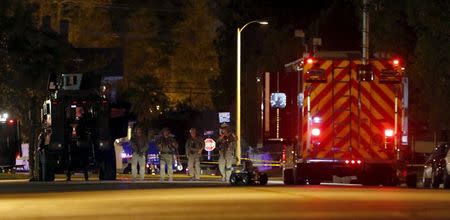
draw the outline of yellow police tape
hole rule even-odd
[[[257,164],[253,164],[253,166],[259,166],[274,167],[279,167],[282,165],[278,163],[279,164],[273,163],[274,164],[266,163],[268,164],[262,163],[255,163]],[[216,165],[219,163],[217,162],[201,162],[201,164],[211,164]]]
[[[241,160],[245,160],[255,162],[261,162],[259,163],[254,163],[253,166],[263,166],[276,167],[280,167],[281,165],[279,161],[267,160],[256,159],[246,158],[241,158]],[[218,162],[200,162],[203,164],[218,164]]]
[[[241,158],[241,160],[248,160],[254,162],[258,162],[269,163],[280,164],[280,163],[279,161],[269,160],[256,159],[246,158]]]

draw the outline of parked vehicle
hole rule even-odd
[[[22,152],[21,153],[21,149],[20,130],[19,121],[13,118],[8,118],[8,113],[3,113],[0,117],[0,172],[9,171],[13,171],[20,166],[16,164],[16,158],[20,157]]]
[[[116,172],[115,153],[113,145],[113,141],[118,138],[126,136],[127,126],[127,121],[125,116],[118,114],[116,115],[112,114],[113,108],[107,94],[106,87],[101,86],[101,76],[92,74],[86,74],[79,73],[75,74],[55,74],[50,77],[48,89],[48,98],[42,105],[42,114],[43,128],[50,137],[48,143],[44,143],[37,156],[39,159],[40,181],[53,181],[56,173],[62,170],[67,173],[67,179],[70,180],[71,173],[75,171],[82,170],[85,174],[85,180],[88,176],[88,172],[99,172],[99,180],[112,180],[116,179]]]

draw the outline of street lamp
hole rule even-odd
[[[237,28],[237,79],[236,108],[236,138],[237,136],[236,145],[236,149],[237,165],[240,165],[241,159],[241,87],[240,83],[241,73],[241,32],[249,25],[255,23],[257,23],[261,25],[268,25],[268,21],[259,21],[255,20],[247,23],[241,28]]]

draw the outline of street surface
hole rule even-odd
[[[279,185],[279,181],[272,182],[270,186],[232,187],[223,183],[211,181],[190,182],[186,181],[177,181],[170,183],[161,183],[154,181],[135,182],[123,181],[105,182],[93,181],[89,182],[75,181],[70,183],[64,182],[38,183],[14,182],[0,183],[0,219],[149,219],[264,219],[450,219],[450,191],[446,190],[416,189],[335,185],[307,186],[289,186]]]

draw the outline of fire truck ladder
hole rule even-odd
[[[351,66],[347,66],[343,67],[334,67],[333,69],[332,104],[332,121],[333,131],[332,148],[333,158],[335,158],[335,153],[344,153],[342,147],[347,147],[347,151],[351,153],[352,148],[351,145],[351,132],[352,128],[351,115],[351,100],[352,96],[351,89],[351,72],[349,68]],[[336,79],[337,75],[343,71],[346,71],[346,76],[341,79]],[[341,93],[344,89],[344,94],[340,95],[336,93]],[[336,145],[340,142],[339,146]],[[341,121],[338,120],[340,117]]]

